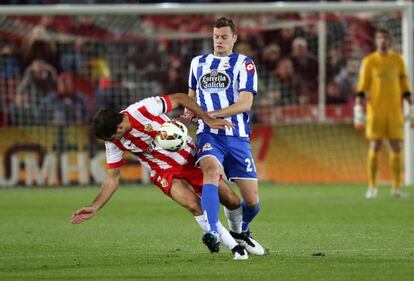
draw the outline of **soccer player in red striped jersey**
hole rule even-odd
[[[151,181],[167,195],[194,215],[197,222],[204,231],[209,231],[209,224],[201,209],[200,199],[203,183],[203,176],[201,170],[195,166],[195,145],[189,136],[187,143],[180,149],[174,152],[166,150],[155,144],[154,139],[161,125],[170,120],[166,113],[177,107],[182,106],[190,110],[197,116],[201,118],[212,128],[222,129],[226,127],[232,127],[231,122],[223,119],[216,119],[209,116],[186,94],[179,93],[167,96],[147,98],[131,105],[121,112],[117,112],[110,109],[103,109],[97,112],[93,121],[93,128],[95,136],[105,141],[107,166],[108,172],[99,193],[91,205],[80,208],[72,214],[72,223],[79,224],[93,217],[105,204],[116,190],[119,184],[120,169],[125,163],[123,157],[124,152],[128,151],[132,153],[138,158],[142,165],[150,170]],[[248,255],[245,249],[239,245],[224,227],[220,224],[219,234],[221,242],[231,249],[234,255],[234,259],[239,260],[247,259]],[[240,200],[226,183],[222,180],[219,188],[221,203],[232,210],[240,207]],[[209,251],[215,252],[213,248]]]

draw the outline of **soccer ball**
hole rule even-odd
[[[183,147],[186,144],[188,136],[188,131],[185,125],[178,121],[169,121],[162,124],[155,138],[155,142],[161,147],[169,151],[176,151]]]

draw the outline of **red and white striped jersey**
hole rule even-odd
[[[195,158],[195,146],[193,140],[189,137],[185,146],[181,149],[175,152],[168,151],[156,145],[154,139],[161,125],[170,119],[165,113],[172,110],[172,106],[170,100],[167,96],[161,97],[149,97],[131,105],[121,112],[127,115],[131,124],[131,130],[125,133],[121,140],[105,141],[106,151],[106,158],[108,170],[119,167],[125,164],[123,157],[124,151],[129,151],[137,157],[143,166],[151,171],[151,175],[161,171],[178,171],[184,169],[183,167],[189,165],[194,166]]]

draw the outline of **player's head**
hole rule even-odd
[[[231,18],[226,17],[222,17],[217,19],[214,25],[213,34],[214,54],[218,56],[226,56],[231,54],[233,50],[234,45],[237,39],[236,28],[234,23]]]
[[[389,30],[382,28],[380,28],[376,30],[375,35],[375,44],[378,51],[383,52],[387,52],[391,46],[392,42],[392,36]]]
[[[124,119],[124,115],[111,109],[100,109],[95,115],[93,119],[93,131],[95,136],[100,139],[107,140],[116,139],[120,139],[127,130],[126,126],[123,124]]]

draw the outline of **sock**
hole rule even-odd
[[[212,184],[204,184],[203,186],[201,200],[201,204],[204,214],[206,217],[210,227],[210,231],[214,231],[217,232],[217,225],[219,214],[220,206],[218,192],[218,188],[216,185]]]
[[[368,186],[371,188],[376,188],[377,186],[376,178],[377,168],[378,153],[372,150],[369,150],[368,153],[367,169],[368,171]]]
[[[228,222],[229,229],[233,232],[237,233],[241,233],[242,231],[242,220],[243,210],[241,205],[240,207],[234,210],[230,210],[225,207],[224,208],[224,212]]]
[[[398,189],[400,188],[401,180],[401,165],[402,167],[401,158],[401,153],[399,152],[390,152],[390,164],[392,172],[392,184],[391,182],[392,189]]]
[[[219,236],[220,240],[220,243],[227,247],[231,250],[232,249],[236,246],[238,245],[236,241],[234,239],[230,234],[226,228],[222,225],[220,221],[218,221],[217,226]],[[203,231],[206,232],[210,230],[210,227],[207,220],[204,215],[200,215],[198,216],[194,216],[195,219],[198,224]]]
[[[198,216],[194,216],[195,219],[197,223],[204,232],[206,232],[210,230],[210,227],[207,220],[204,215],[200,215]]]
[[[226,228],[222,225],[220,221],[218,221],[217,226],[219,237],[222,244],[230,249],[230,250],[237,246],[238,244],[230,234]]]
[[[244,200],[241,203],[241,204],[243,211],[243,212],[242,231],[245,232],[249,230],[249,224],[254,218],[258,213],[260,210],[260,206],[259,201],[253,208],[249,208]]]

